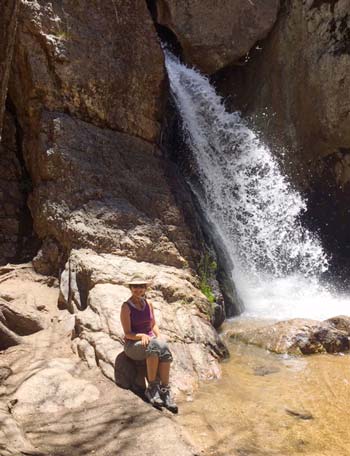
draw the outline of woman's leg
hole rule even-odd
[[[155,381],[157,376],[158,369],[159,363],[159,357],[155,355],[153,356],[149,356],[146,358],[147,372],[147,377],[149,382],[151,383]]]
[[[162,385],[167,386],[169,383],[169,379],[170,367],[171,363],[169,362],[159,362],[159,374]]]

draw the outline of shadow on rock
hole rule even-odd
[[[134,361],[126,356],[125,352],[122,352],[116,357],[114,370],[115,374],[115,381],[118,386],[124,389],[129,389],[141,398],[145,399],[144,395],[144,391],[146,387],[145,381],[146,375],[146,365],[145,361]]]

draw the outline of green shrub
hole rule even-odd
[[[214,277],[217,269],[217,263],[210,257],[209,253],[206,252],[202,257],[198,268],[200,277],[200,289],[205,296],[206,296],[210,303],[215,303],[215,297],[212,288],[209,283],[210,278]]]

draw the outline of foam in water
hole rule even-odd
[[[216,94],[208,79],[195,70],[183,65],[166,50],[166,64],[173,96],[182,119],[185,138],[193,154],[200,185],[192,182],[192,186],[207,217],[228,251],[234,265],[232,275],[238,293],[244,304],[245,314],[250,316],[282,319],[296,317],[323,318],[340,313],[348,313],[350,302],[335,298],[330,291],[320,285],[319,277],[328,267],[328,260],[318,239],[300,224],[300,215],[307,207],[299,193],[295,191],[281,173],[279,166],[270,151],[247,125],[238,112],[228,114],[221,98]]]

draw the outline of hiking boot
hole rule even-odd
[[[151,383],[149,383],[149,384],[145,391],[145,396],[148,400],[154,407],[159,408],[163,406],[163,401],[161,398],[159,388],[159,384],[155,382]]]
[[[160,396],[163,401],[164,405],[167,409],[173,413],[177,413],[178,411],[178,407],[175,402],[171,394],[169,386],[161,386],[160,391]]]

